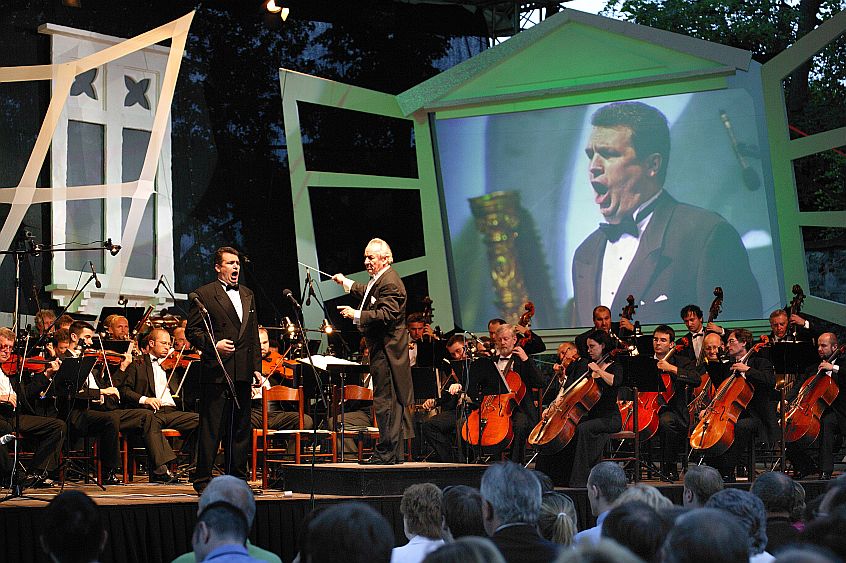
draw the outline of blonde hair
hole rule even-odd
[[[543,494],[538,523],[539,531],[543,537],[555,543],[567,546],[572,544],[573,538],[577,531],[575,506],[571,498],[565,494],[554,491],[549,491]]]
[[[632,501],[641,501],[648,505],[657,511],[661,511],[673,506],[672,501],[666,497],[655,487],[641,483],[637,483],[628,487],[613,503],[613,508]]]

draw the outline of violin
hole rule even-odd
[[[839,388],[836,382],[822,370],[818,370],[817,374],[805,381],[801,387],[797,396],[789,405],[785,419],[785,442],[796,442],[803,447],[809,446],[817,440],[821,427],[821,417],[823,413],[833,402],[839,394]],[[846,344],[837,349],[824,360],[828,363],[832,363],[846,352]]]
[[[705,410],[701,419],[696,426],[690,436],[690,445],[692,449],[701,450],[705,454],[711,456],[719,456],[726,452],[734,441],[735,425],[739,417],[746,408],[751,400],[754,393],[754,387],[736,369],[719,387],[712,401]],[[745,364],[751,356],[769,343],[769,337],[762,335],[761,341],[753,346],[737,363]]]
[[[271,350],[267,356],[262,358],[262,365],[261,369],[262,375],[266,378],[272,375],[279,375],[287,379],[293,379],[294,375],[294,370],[286,365],[284,356],[278,352]]]
[[[39,356],[25,358],[23,364],[23,371],[30,373],[43,373],[51,364],[53,360],[49,360]],[[0,363],[0,368],[5,374],[12,375],[19,373],[21,369],[20,355],[12,354],[7,361]]]
[[[470,413],[462,427],[462,439],[475,446],[494,447],[498,446],[507,447],[513,439],[513,427],[511,417],[515,404],[519,404],[525,396],[526,388],[518,373],[510,369],[504,377],[508,389],[508,393],[484,396],[479,408]]]
[[[92,348],[84,350],[83,357],[93,357],[98,358],[94,365],[97,366],[102,365],[104,360],[109,367],[115,367],[120,365],[125,359],[125,354],[109,350],[103,350]]]
[[[524,312],[520,317],[517,324],[527,328],[527,330],[525,334],[517,340],[516,346],[523,348],[528,345],[532,338],[532,334],[530,328],[531,324],[531,320],[535,313],[535,306],[532,301],[527,301],[524,305]]]
[[[160,362],[160,364],[163,369],[167,371],[173,370],[177,367],[185,369],[193,362],[198,361],[201,359],[199,352],[178,352],[180,353],[172,354]]]
[[[557,397],[544,412],[539,423],[534,427],[529,436],[528,443],[539,448],[543,452],[547,454],[554,454],[563,449],[572,439],[581,418],[589,412],[601,397],[602,392],[598,384],[593,377],[593,371],[589,369],[577,378],[569,385],[560,389]],[[600,365],[614,363],[611,359],[618,351],[615,349],[602,356],[596,363]]]

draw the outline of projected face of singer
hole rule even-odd
[[[631,142],[632,131],[628,127],[619,126],[615,127],[593,127],[585,152],[589,160],[589,180],[595,192],[595,201],[606,221],[613,224],[619,223],[627,216],[631,215],[638,206],[658,192],[661,187],[657,179],[662,160],[662,156],[656,153],[644,157],[637,154]]]
[[[237,255],[225,252],[221,256],[221,263],[215,265],[215,269],[218,279],[223,282],[229,284],[237,284],[240,271],[240,261]]]

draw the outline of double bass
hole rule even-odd
[[[706,400],[710,400],[713,395],[713,386],[711,383],[709,374],[706,372],[702,374],[699,385],[693,389],[692,394],[694,398],[688,405],[688,410],[693,420],[705,404]],[[716,320],[722,308],[723,296],[723,289],[718,285],[714,290],[715,299],[713,300],[709,309],[709,314],[706,326]],[[696,363],[697,368],[703,364],[705,356],[705,352],[704,337]]]
[[[586,415],[601,398],[601,389],[592,376],[593,371],[589,369],[577,378],[569,385],[561,388],[556,398],[544,412],[541,421],[534,427],[529,436],[528,442],[546,454],[554,454],[563,449],[572,439],[581,418]],[[613,350],[604,355],[596,363],[600,366],[608,361],[617,350]]]
[[[796,442],[803,447],[809,446],[817,440],[820,432],[822,414],[833,402],[839,394],[839,388],[833,379],[821,369],[814,376],[805,381],[801,387],[797,396],[789,405],[785,419],[785,442]],[[846,351],[846,344],[837,349],[824,360],[831,364]]]
[[[527,301],[524,305],[524,313],[519,318],[517,324],[520,326],[526,327],[527,331],[522,337],[518,338],[517,345],[523,348],[528,345],[532,338],[531,328],[531,320],[535,313],[535,304],[531,301]]]
[[[714,397],[690,436],[690,447],[695,450],[701,450],[704,455],[719,456],[726,452],[734,441],[735,425],[739,417],[748,405],[754,395],[754,388],[741,373],[735,370],[719,387]],[[737,363],[745,364],[752,355],[768,344],[769,336],[761,335],[761,341],[753,346]]]
[[[462,427],[461,434],[463,439],[471,445],[487,447],[507,447],[513,439],[513,427],[511,417],[515,406],[522,401],[526,393],[526,387],[518,373],[510,369],[512,362],[508,362],[508,372],[503,376],[508,389],[507,393],[484,396],[478,409],[472,411],[468,416]]]

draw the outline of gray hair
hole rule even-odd
[[[698,504],[704,505],[712,495],[724,488],[724,484],[721,475],[715,468],[705,465],[691,465],[686,471],[684,477],[684,486],[688,488],[694,496]]]
[[[252,527],[256,510],[254,495],[247,483],[243,480],[230,475],[222,475],[211,480],[200,498],[198,509],[200,513],[209,505],[215,502],[222,501],[228,502],[242,511],[246,519],[248,527]]]
[[[387,264],[392,264],[394,260],[391,249],[387,242],[379,238],[372,238],[368,243],[366,247],[379,246],[380,248],[378,254],[382,256],[387,259]]]
[[[611,504],[626,490],[627,484],[625,472],[617,463],[606,461],[596,464],[590,471],[587,482],[588,487],[595,486],[600,490],[603,497]]]
[[[520,523],[535,524],[538,519],[542,497],[540,482],[532,472],[513,462],[502,462],[490,466],[482,476],[480,492],[483,499],[490,503],[501,524]]]
[[[728,488],[716,493],[706,502],[706,508],[714,508],[726,511],[736,516],[743,526],[748,536],[749,557],[763,552],[767,544],[766,521],[766,511],[762,500],[751,493],[737,489]]]

